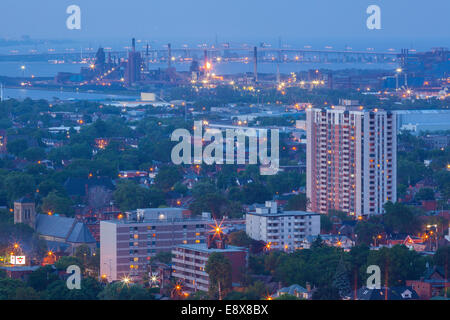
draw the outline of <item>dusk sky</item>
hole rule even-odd
[[[0,9],[0,38],[18,38],[26,34],[33,38],[82,39],[127,39],[133,36],[149,39],[199,40],[212,42],[217,34],[219,41],[277,41],[279,36],[288,41],[315,39],[323,39],[342,42],[363,41],[368,43],[388,39],[396,39],[409,43],[413,41],[428,41],[432,45],[448,45],[450,41],[450,21],[447,16],[450,11],[450,1],[446,0],[293,0],[228,0],[224,1],[210,0],[130,0],[124,1],[108,0],[1,0]],[[368,30],[366,26],[366,8],[373,3],[381,7],[382,30]],[[71,3],[81,7],[82,19],[82,30],[67,30],[66,25],[67,14],[66,9]]]

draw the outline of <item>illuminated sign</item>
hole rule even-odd
[[[24,257],[26,256],[11,256],[10,259],[10,263],[14,265],[25,265],[26,258]]]

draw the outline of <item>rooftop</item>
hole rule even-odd
[[[262,213],[250,212],[247,214],[262,216],[269,217],[273,217],[292,216],[304,216],[315,215],[319,215],[319,213],[303,211],[281,211],[283,212],[267,213]]]
[[[219,252],[239,252],[246,251],[247,249],[243,247],[232,246],[228,246],[224,249],[210,248],[209,250],[206,243],[201,243],[199,244],[182,244],[177,246],[177,248],[181,248],[196,251],[204,252],[208,253]]]

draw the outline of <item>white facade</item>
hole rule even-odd
[[[306,236],[313,235],[318,235],[320,232],[320,215],[312,212],[296,211],[286,211],[282,212],[278,210],[276,202],[266,202],[266,207],[262,208],[257,208],[255,212],[246,213],[246,233],[250,238],[263,241],[267,244],[269,244],[271,249],[275,249],[291,251],[301,247],[302,242]]]
[[[100,275],[106,275],[108,281],[110,282],[118,279],[117,272],[117,228],[115,224],[102,221],[100,223],[100,255],[101,259],[100,268]]]
[[[310,201],[310,211],[325,213],[332,209],[346,212],[351,215],[367,215],[383,213],[383,205],[388,201],[396,202],[396,154],[397,150],[395,114],[381,110],[376,109],[369,111],[357,106],[337,106],[329,109],[307,108],[307,196]]]

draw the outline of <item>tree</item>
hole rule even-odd
[[[27,282],[27,286],[31,287],[37,291],[42,291],[46,289],[51,283],[59,279],[51,265],[47,265],[43,267],[41,267],[33,272],[28,276]]]
[[[309,202],[306,196],[306,194],[302,193],[300,193],[290,198],[289,199],[286,208],[286,210],[295,210],[306,211],[308,203]]]
[[[348,296],[351,292],[351,287],[346,267],[343,260],[343,256],[342,255],[340,261],[336,270],[336,273],[334,277],[332,285],[337,289],[341,298],[344,298]]]
[[[340,300],[341,298],[338,289],[333,286],[329,285],[319,286],[313,293],[312,296],[312,300]]]
[[[138,284],[125,284],[121,282],[109,283],[98,295],[99,300],[153,300],[153,296],[149,293],[150,292]]]
[[[45,150],[39,147],[31,147],[22,152],[22,156],[29,161],[36,161],[44,159],[46,155]]]
[[[311,249],[321,248],[324,247],[324,244],[322,239],[320,235],[318,235],[316,239],[315,239],[311,245]]]
[[[263,184],[259,183],[248,183],[250,184],[246,184],[243,188],[243,198],[245,203],[248,204],[259,203],[263,203],[268,200],[272,200],[272,195],[269,191]]]
[[[251,245],[253,241],[246,233],[246,232],[242,230],[240,231],[233,232],[228,235],[228,240],[230,244],[236,246],[247,247]]]
[[[112,192],[103,186],[94,186],[90,188],[89,187],[87,197],[88,197],[87,201],[90,208],[92,208],[96,209],[105,207],[109,205],[112,199]]]
[[[450,275],[450,245],[448,245],[439,248],[433,257],[434,264],[441,267],[446,268],[446,271],[445,271],[447,275]]]
[[[415,233],[420,230],[421,225],[419,220],[416,215],[411,208],[401,203],[396,203],[388,202],[384,205],[385,213],[383,217],[383,221],[387,231],[393,233]]]
[[[0,278],[0,300],[10,300],[14,299],[16,293],[16,289],[24,287],[24,283],[22,281],[14,279],[6,278]]]
[[[208,193],[195,198],[194,201],[190,204],[189,208],[194,215],[199,215],[203,212],[211,212],[214,218],[218,219],[225,215],[229,208],[230,202],[222,195],[218,193]]]
[[[383,226],[379,223],[374,223],[370,220],[366,221],[358,221],[355,227],[355,232],[357,235],[357,240],[358,244],[363,244],[370,245],[373,241],[374,237],[376,237],[376,236],[384,231]]]
[[[206,194],[216,193],[217,191],[217,187],[216,189],[215,185],[208,181],[198,181],[193,187],[191,191],[194,198],[198,198]]]
[[[45,292],[46,298],[50,300],[96,300],[99,293],[101,292],[102,288],[99,282],[93,278],[89,277],[81,280],[80,289],[75,289],[71,290],[67,288],[66,282],[62,280],[58,280],[54,282],[49,285]]]
[[[18,156],[24,151],[28,148],[28,144],[26,140],[24,139],[18,139],[8,142],[6,147],[8,152],[13,154],[16,156]]]
[[[60,195],[57,191],[52,191],[43,199],[41,208],[43,212],[48,213],[48,212],[62,214],[67,216],[71,216],[75,213],[72,207],[72,201],[70,198]]]
[[[173,166],[164,166],[159,169],[158,173],[155,178],[155,184],[158,188],[162,190],[167,191],[175,185],[182,177],[180,173],[178,168]]]
[[[163,195],[160,191],[153,189],[152,190],[144,188],[132,181],[121,181],[118,185],[115,191],[113,196],[115,201],[121,210],[125,211],[130,210],[134,210],[140,208],[157,207],[165,203]]]
[[[18,287],[16,290],[14,300],[39,300],[40,298],[40,296],[38,292],[32,288],[30,287]]]
[[[435,197],[433,189],[429,188],[422,188],[416,193],[415,198],[418,202],[419,201],[425,200],[426,201],[435,199]]]
[[[326,233],[330,232],[332,230],[333,224],[330,217],[328,215],[322,214],[320,216],[320,222],[321,232]]]
[[[62,271],[66,271],[69,266],[72,265],[76,265],[82,267],[83,265],[82,261],[80,258],[72,256],[62,256],[56,261],[55,266],[57,270]]]
[[[223,253],[215,252],[210,255],[206,264],[205,270],[209,277],[209,294],[211,298],[217,297],[222,300],[223,293],[230,289],[231,289],[232,279],[231,275],[232,273],[232,266],[230,261]]]
[[[293,295],[287,294],[283,294],[273,300],[302,300]]]
[[[401,286],[405,284],[406,280],[411,279],[419,279],[425,271],[427,258],[424,257],[415,251],[413,250],[409,250],[405,245],[396,245],[391,248],[384,247],[379,250],[370,250],[365,268],[369,265],[378,265],[381,269],[381,275],[388,275],[387,279],[381,280],[388,281],[388,286]]]
[[[31,175],[18,172],[10,172],[6,177],[4,181],[5,188],[7,191],[8,197],[11,202],[18,199],[23,196],[29,195],[34,193],[36,189],[35,182],[34,178]]]

